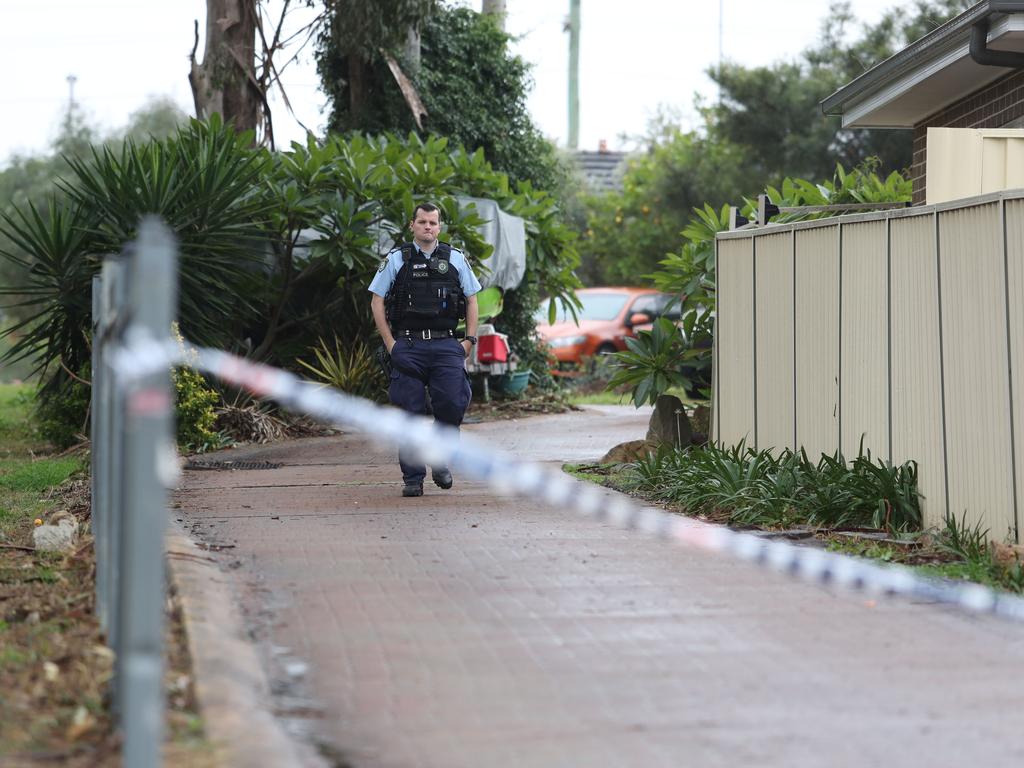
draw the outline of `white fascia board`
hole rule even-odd
[[[843,110],[842,127],[899,128],[912,127],[928,116],[1011,71],[1007,68],[975,66],[970,56],[970,46],[968,38],[950,44],[940,51],[930,52],[929,58],[918,66],[875,91],[865,98],[849,104]],[[991,76],[978,78],[972,88],[966,92],[953,91],[948,98],[941,102],[931,102],[925,110],[913,109],[906,115],[893,115],[898,109],[886,110],[912,91],[923,87],[934,78],[940,79],[934,84],[943,90],[941,80],[943,74],[957,65],[966,63],[986,72],[991,72]],[[1006,36],[1015,33],[1024,33],[1024,14],[1014,14],[1002,18],[992,26],[988,38],[990,46]],[[871,118],[878,113],[886,116],[881,120]],[[999,46],[995,44],[994,49],[999,50]]]

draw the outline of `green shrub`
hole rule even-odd
[[[180,446],[188,450],[199,451],[219,447],[223,441],[221,437],[214,429],[216,418],[215,406],[220,400],[219,394],[208,387],[203,376],[191,368],[182,366],[174,370],[173,377],[176,400],[177,441]]]
[[[989,529],[984,527],[980,520],[972,526],[968,525],[966,510],[959,519],[947,511],[944,517],[944,525],[936,540],[938,547],[968,563],[987,561],[989,557]]]
[[[381,401],[388,385],[383,379],[383,374],[374,354],[362,340],[357,340],[345,347],[335,335],[333,349],[322,339],[318,339],[318,346],[310,350],[316,359],[315,365],[300,359],[299,364],[314,375],[317,379],[334,388],[354,396]]]
[[[408,237],[407,226],[416,200],[431,199],[445,211],[445,239],[466,251],[475,268],[484,273],[491,250],[477,231],[483,221],[472,206],[460,209],[461,196],[489,198],[528,223],[526,286],[571,306],[579,283],[573,272],[578,262],[574,233],[564,226],[554,197],[523,182],[512,187],[507,176],[494,170],[481,151],[469,152],[441,137],[330,137],[276,153],[250,147],[248,134],[238,135],[214,119],[208,125],[195,121],[170,139],[98,151],[89,164],[73,161],[62,199],[53,200],[47,209],[19,208],[0,216],[0,235],[17,246],[0,252],[28,276],[26,285],[0,287],[0,296],[31,296],[25,322],[0,331],[13,342],[0,360],[31,360],[40,372],[44,393],[60,386],[64,369],[76,371],[89,361],[91,347],[85,329],[91,324],[91,282],[104,256],[119,252],[133,238],[141,213],[160,214],[177,237],[181,259],[180,314],[183,334],[192,342],[244,352],[261,361],[291,367],[319,338],[372,339],[374,332],[366,288],[385,250]],[[513,341],[520,355],[531,359],[532,301],[522,301],[520,314],[513,296],[508,313],[519,334]]]
[[[79,371],[76,378],[72,378],[62,371],[51,387],[39,393],[35,414],[40,436],[59,449],[64,449],[78,442],[89,433],[89,425],[88,421],[91,398],[91,388],[85,382],[90,380],[90,366],[87,362]]]
[[[653,325],[651,331],[639,331],[635,338],[626,337],[627,350],[612,354],[610,362],[614,372],[607,385],[609,392],[628,387],[636,408],[648,403],[654,404],[659,396],[674,388],[693,390],[697,382],[691,372],[708,358],[707,349],[694,346],[694,341],[705,336],[708,332],[697,333],[696,319],[708,317],[690,311],[684,319],[682,332],[669,318],[659,318]]]
[[[896,467],[874,459],[863,451],[850,464],[840,455],[822,455],[817,464],[810,461],[805,452],[782,451],[777,457],[769,450],[757,451],[742,444],[728,449],[715,446],[686,450],[663,450],[637,463],[626,478],[629,487],[652,499],[679,505],[687,512],[726,519],[730,524],[775,527],[802,523],[826,528],[867,527],[892,531],[920,530],[922,520],[917,487],[917,464],[911,461]]]

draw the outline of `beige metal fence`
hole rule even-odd
[[[811,457],[840,450],[848,458],[856,455],[861,444],[875,456],[896,463],[916,459],[927,525],[940,523],[947,510],[989,528],[992,537],[1018,539],[1018,505],[1024,497],[1024,265],[1024,189],[937,205],[721,233],[717,242],[718,293],[713,428],[716,440],[727,445],[743,441],[758,448],[804,448]]]

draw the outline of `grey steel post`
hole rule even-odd
[[[581,18],[580,0],[570,0],[570,14],[567,28],[570,36],[569,79],[568,110],[569,108],[568,147],[573,150],[577,149],[579,144],[579,61]]]
[[[106,328],[106,310],[102,277],[98,275],[92,279],[92,340],[90,430],[91,452],[91,527],[94,538],[97,568],[96,573],[96,596],[97,614],[102,628],[106,631],[108,627],[107,619],[108,595],[104,570],[107,565],[108,552],[105,526],[108,512],[107,476],[106,469],[110,463],[108,436],[106,429],[107,408],[109,404],[105,396],[104,386],[107,380],[105,373],[103,356]]]
[[[119,619],[118,682],[124,765],[139,768],[159,766],[163,739],[164,697],[162,680],[165,589],[164,537],[168,487],[172,482],[176,459],[172,433],[173,399],[170,368],[140,378],[126,392],[124,464],[125,477],[120,584],[121,609]],[[168,340],[176,306],[177,283],[176,248],[172,233],[155,217],[145,217],[141,223],[129,267],[130,318],[125,333],[126,344]]]
[[[108,356],[103,354],[100,380],[105,406],[102,430],[107,437],[104,452],[107,461],[100,469],[105,496],[101,522],[101,534],[104,539],[105,562],[97,561],[97,579],[102,582],[102,592],[106,601],[105,607],[107,643],[115,653],[119,653],[119,585],[121,538],[120,526],[123,507],[123,399],[122,389],[118,384]],[[104,318],[104,343],[119,341],[127,313],[125,294],[124,264],[120,259],[107,258],[102,267]],[[115,695],[114,705],[116,710],[119,703]]]

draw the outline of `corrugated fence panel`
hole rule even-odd
[[[806,449],[813,460],[822,453],[834,454],[838,447],[838,392],[839,286],[838,225],[832,225],[814,229],[796,230],[796,423],[798,443]]]
[[[1017,510],[1016,519],[1017,541],[1020,542],[1021,504],[1024,499],[1024,451],[1021,446],[1024,435],[1024,200],[1008,200],[1006,206],[1008,295],[1012,386],[1013,417]]]
[[[843,225],[842,286],[840,409],[840,448],[847,458],[856,457],[863,438],[863,447],[875,457],[887,459],[889,455],[888,282],[887,226],[885,220]]]
[[[981,520],[994,539],[1001,540],[1014,525],[1009,402],[1006,297],[1002,229],[998,202],[939,212],[939,241],[947,454],[949,509],[957,516],[967,509],[972,520]]]
[[[718,440],[729,446],[745,439],[751,445],[754,439],[754,339],[753,334],[754,316],[753,243],[752,239],[723,240],[718,243],[718,260],[719,302],[717,308],[717,322],[719,353],[718,399],[717,404]]]
[[[757,445],[758,449],[794,447],[794,351],[793,234],[787,233],[760,237],[755,240],[756,282],[757,433]]]
[[[935,219],[932,214],[894,220],[891,225],[892,399],[892,462],[899,465],[911,459],[918,463],[918,479],[926,525],[940,525],[946,510],[945,469],[945,453],[943,445],[942,389],[937,266],[935,246]]]

